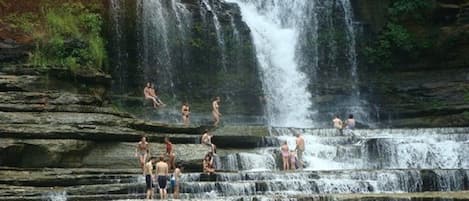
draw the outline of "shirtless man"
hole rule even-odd
[[[168,137],[165,137],[164,142],[165,140],[166,148],[166,155],[168,156],[169,160],[169,169],[174,169],[176,165],[175,164],[175,155],[173,151],[174,147],[172,143],[170,141]]]
[[[181,109],[182,118],[183,122],[186,127],[189,125],[190,119],[189,117],[190,113],[190,108],[188,102],[184,102]]]
[[[141,141],[137,144],[135,156],[139,158],[139,162],[142,169],[144,172],[144,168],[145,162],[146,161],[148,157],[150,152],[150,148],[149,144],[146,140],[146,138],[147,137],[143,136],[141,137]]]
[[[296,136],[296,148],[295,148],[297,152],[297,156],[299,167],[299,169],[302,169],[304,166],[303,156],[305,149],[305,142],[303,136],[299,133],[297,133]]]
[[[160,106],[165,106],[165,105],[157,95],[156,92],[154,84],[151,84],[150,91],[150,95],[157,101],[157,105]]]
[[[214,122],[214,126],[217,127],[219,123],[220,119],[221,115],[222,116],[220,112],[219,111],[220,97],[217,96],[213,101],[212,104],[212,114]]]
[[[203,134],[201,138],[201,143],[206,145],[210,147],[212,153],[216,153],[216,145],[214,145],[211,141],[211,137],[212,139],[213,135],[210,135],[207,129],[206,129]]]
[[[334,128],[335,128],[339,131],[340,135],[343,135],[343,123],[342,121],[338,116],[337,114],[332,121],[333,123]]]
[[[167,197],[167,188],[168,174],[169,170],[168,165],[164,160],[164,156],[160,156],[159,160],[160,161],[156,163],[156,172],[159,190],[160,195],[160,199],[166,199]]]
[[[154,180],[153,167],[154,163],[156,162],[156,158],[155,157],[151,157],[149,161],[145,164],[144,169],[145,178],[146,184],[146,199],[153,199],[154,195],[153,191],[154,185],[152,181]]]
[[[150,100],[152,100],[153,104],[153,107],[156,108],[160,105],[159,104],[157,100],[153,95],[152,97],[152,91],[151,84],[149,81],[144,89],[144,95],[145,99]]]

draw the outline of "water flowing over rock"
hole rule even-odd
[[[112,24],[110,31],[112,51],[112,65],[118,67],[113,70],[115,101],[125,109],[134,108],[142,105],[143,99],[139,99],[144,85],[147,81],[154,82],[162,99],[170,105],[178,105],[183,101],[188,101],[191,105],[194,112],[205,113],[213,97],[218,96],[222,98],[222,113],[227,113],[225,120],[237,122],[240,118],[244,123],[263,114],[263,108],[261,102],[262,93],[254,51],[249,33],[249,29],[241,19],[240,12],[236,6],[218,0],[196,1],[182,1],[178,0],[164,1],[156,0],[142,1],[114,0],[110,9],[109,20]],[[147,116],[164,121],[178,121],[180,108],[173,106],[155,114],[148,112],[136,113],[140,116]],[[194,114],[193,120],[203,122],[207,121]]]

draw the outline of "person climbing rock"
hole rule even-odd
[[[149,143],[147,141],[145,136],[142,136],[140,141],[138,143],[136,149],[135,156],[138,157],[140,166],[141,166],[142,170],[143,172],[144,170],[144,166],[147,159],[149,157],[150,149]]]

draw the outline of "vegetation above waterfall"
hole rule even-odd
[[[388,10],[389,19],[384,28],[379,35],[376,41],[367,47],[364,51],[369,63],[378,65],[384,67],[391,67],[399,61],[405,60],[406,62],[416,60],[424,52],[432,47],[432,40],[436,33],[434,31],[429,33],[421,30],[425,25],[425,14],[428,13],[433,6],[432,1],[422,0],[394,0]],[[415,28],[420,29],[418,32]]]
[[[103,22],[100,12],[102,7],[98,0],[85,2],[75,1],[64,1],[42,0],[41,1],[18,3],[21,5],[13,5],[10,3],[4,2],[0,4],[7,13],[3,18],[3,23],[7,24],[14,29],[22,32],[34,45],[33,51],[29,54],[29,63],[38,66],[46,67],[53,66],[64,66],[76,71],[80,68],[95,69],[100,69],[105,66],[107,55],[105,48],[105,43],[101,34]]]

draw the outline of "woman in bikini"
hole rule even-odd
[[[219,111],[220,101],[220,97],[215,97],[215,98],[212,103],[212,114],[214,122],[214,126],[217,127],[219,123],[221,115],[221,113]]]
[[[190,112],[190,108],[188,102],[184,102],[181,109],[182,117],[183,122],[186,127],[188,126],[190,121],[189,118]]]
[[[141,166],[142,170],[144,170],[144,167],[146,160],[149,156],[150,151],[149,147],[149,143],[146,141],[146,137],[144,136],[142,136],[141,140],[137,145],[135,156],[139,158],[139,162]]]
[[[285,170],[289,170],[289,163],[290,157],[289,148],[287,142],[284,142],[281,146],[280,148],[281,152],[282,159],[283,163],[283,169]]]

